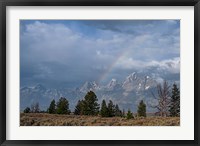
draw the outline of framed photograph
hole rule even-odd
[[[0,4],[1,14],[0,18],[1,36],[0,42],[1,46],[0,61],[1,75],[0,102],[1,106],[0,111],[0,142],[1,146],[18,145],[106,145],[112,144],[117,145],[180,145],[194,146],[199,144],[199,95],[198,91],[199,81],[198,73],[199,59],[199,31],[200,2],[191,0],[159,0],[127,0],[123,1],[117,0],[110,1],[74,0],[30,0],[26,1],[20,0],[2,0]]]

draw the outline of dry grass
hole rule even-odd
[[[133,119],[128,119],[120,117],[116,117],[106,118],[98,116],[87,116],[67,115],[47,114],[45,113],[21,113],[20,116],[20,126],[179,126],[180,124],[180,118],[178,117],[148,117],[144,118],[140,117],[137,117]]]

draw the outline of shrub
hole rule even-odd
[[[133,117],[133,115],[131,111],[129,109],[126,117],[128,119],[132,119]]]

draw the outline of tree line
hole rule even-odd
[[[96,95],[93,91],[88,91],[84,98],[84,99],[78,101],[73,112],[74,115],[88,115],[95,116],[99,115],[102,117],[125,117],[128,119],[134,118],[133,114],[129,108],[127,112],[127,114],[124,109],[122,111],[119,107],[118,104],[114,104],[112,100],[109,100],[108,105],[105,100],[102,100],[101,106],[101,108],[99,102],[98,104],[98,99]],[[152,93],[153,97],[157,100],[157,104],[151,107],[156,109],[157,111],[155,114],[158,116],[171,116],[173,117],[180,116],[180,92],[176,84],[173,84],[173,86],[171,90],[170,87],[166,81],[165,82],[164,80],[163,85],[159,84],[157,86],[157,94]],[[42,112],[45,112],[51,114],[68,114],[72,113],[69,109],[69,103],[67,99],[63,97],[61,97],[57,102],[53,99],[50,104],[47,110]],[[137,116],[142,117],[146,117],[146,106],[145,102],[142,100],[138,103]],[[31,108],[27,107],[24,111],[24,113],[37,113],[41,112],[39,108],[39,103],[31,104]]]

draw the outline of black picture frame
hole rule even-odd
[[[199,122],[200,117],[199,115],[200,111],[199,104],[200,106],[199,94],[200,90],[199,89],[199,77],[200,53],[199,49],[200,41],[200,4],[199,0],[0,0],[0,43],[1,47],[0,52],[0,70],[1,68],[0,75],[0,144],[3,146],[17,146],[26,145],[30,146],[35,145],[39,146],[39,145],[43,146],[52,145],[50,146],[56,145],[54,146],[61,145],[71,145],[75,146],[82,145],[113,145],[120,146],[124,145],[139,146],[151,146],[155,145],[166,146],[170,145],[183,146],[196,146],[200,145],[200,135],[199,137],[200,126]],[[194,97],[194,127],[195,125],[194,132],[194,140],[124,140],[126,141],[120,140],[116,141],[110,140],[61,140],[63,141],[55,140],[50,141],[48,140],[7,140],[6,137],[6,7],[9,6],[194,6],[194,45],[195,43],[194,50],[194,88],[195,86],[194,92],[195,96]]]

